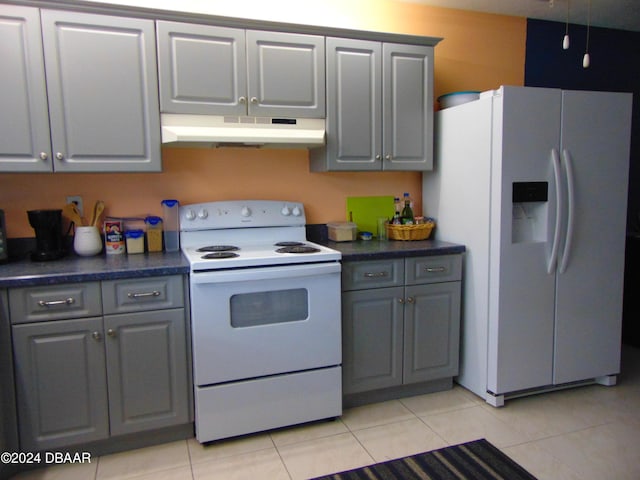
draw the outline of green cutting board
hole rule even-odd
[[[370,232],[377,237],[377,218],[382,217],[389,219],[393,217],[395,208],[394,201],[394,196],[368,196],[366,197],[347,197],[346,209],[346,218],[357,224],[358,231],[366,231]]]

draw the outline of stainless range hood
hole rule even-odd
[[[307,148],[322,146],[325,142],[325,119],[256,117],[238,116],[220,116],[177,114],[161,114],[162,144],[168,146],[189,146],[210,147],[233,146]]]

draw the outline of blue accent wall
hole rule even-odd
[[[635,32],[592,27],[590,31],[589,48],[591,66],[585,70],[582,66],[582,60],[585,50],[587,27],[578,25],[569,24],[570,48],[566,51],[562,49],[562,42],[565,31],[565,23],[528,19],[527,25],[525,72],[525,86],[533,86],[580,90],[595,90],[633,92],[634,96],[631,149],[628,215],[628,231],[640,232],[640,32]]]

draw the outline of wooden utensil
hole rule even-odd
[[[66,217],[77,226],[83,226],[83,221],[81,216],[77,208],[77,205],[73,203],[68,203],[63,208],[63,215]]]
[[[105,206],[103,201],[99,200],[95,203],[93,210],[93,212],[90,225],[93,226],[98,226],[100,218],[104,210]]]

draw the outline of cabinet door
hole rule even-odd
[[[403,319],[402,287],[343,292],[343,393],[348,394],[400,385],[402,381]]]
[[[247,111],[246,97],[247,93],[245,30],[239,29],[163,21],[157,21],[160,100],[161,111],[168,113],[231,115],[246,115]]]
[[[433,47],[393,44],[383,44],[384,73],[383,88],[383,117],[384,170],[432,170],[433,163]]]
[[[314,152],[314,156],[322,151],[324,159],[313,159],[312,168],[319,170],[381,170],[382,136],[382,51],[380,43],[368,41],[338,38],[327,38],[327,143],[326,148]]]
[[[460,281],[435,284],[410,286],[406,287],[406,303],[404,323],[404,356],[403,383],[413,383],[455,376],[458,372],[460,305]]]
[[[154,23],[148,20],[58,11],[42,10],[42,22],[51,132],[55,170],[64,172],[111,171],[161,171],[160,134]]]
[[[119,435],[185,423],[189,421],[185,315],[184,309],[174,309],[106,316],[105,323],[111,435]]]
[[[0,452],[15,451],[19,451],[18,434],[14,381],[11,332],[8,306],[7,293],[5,289],[0,289],[0,406]],[[0,462],[0,478],[9,478],[12,465],[4,464]]]
[[[55,321],[32,324],[13,325],[14,356],[21,451],[31,451],[49,449],[72,444],[85,443],[106,438],[109,432],[107,402],[107,390],[101,317]]]
[[[39,12],[37,8],[4,5],[0,5],[0,63],[3,67],[2,84],[0,91],[0,172],[51,172],[52,167],[48,113]]]
[[[325,118],[325,52],[324,37],[320,36],[249,30],[246,34],[247,43],[249,115],[309,118]]]

